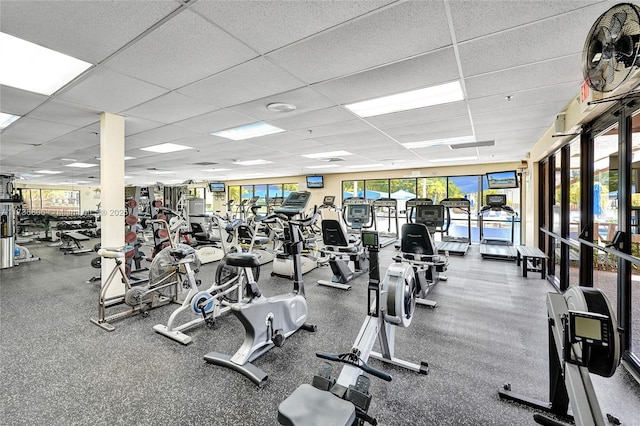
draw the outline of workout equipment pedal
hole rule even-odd
[[[312,386],[321,390],[326,391],[332,388],[335,383],[335,379],[331,377],[332,371],[332,365],[324,361],[318,373],[318,374],[313,377]]]
[[[367,376],[361,375],[356,379],[355,385],[350,385],[345,397],[345,399],[351,402],[355,405],[360,408],[365,412],[367,412],[372,398],[372,396],[368,391],[370,384],[370,380]]]

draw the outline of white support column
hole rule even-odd
[[[124,189],[124,173],[125,119],[121,116],[103,112],[100,116],[100,173],[101,203],[100,207],[101,221],[101,246],[108,248],[120,247],[124,245],[125,224]],[[113,297],[124,294],[125,288],[120,278],[116,277],[111,284],[106,297]],[[101,266],[101,278],[106,281],[115,264],[113,259],[103,259]]]

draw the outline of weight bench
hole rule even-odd
[[[78,232],[61,232],[60,236],[62,244],[59,248],[64,251],[64,254],[78,254],[85,253],[93,251],[94,249],[84,248],[80,242],[90,240],[90,238]]]
[[[548,256],[537,247],[525,246],[519,245],[521,246],[516,246],[517,254],[516,262],[518,267],[519,267],[522,261],[523,277],[527,277],[528,272],[541,272],[541,279],[546,279],[546,263]]]

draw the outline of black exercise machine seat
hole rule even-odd
[[[439,258],[435,244],[427,228],[424,224],[414,223],[407,223],[402,226],[401,239],[401,250],[403,257],[408,260],[425,261],[439,260]]]
[[[333,219],[323,219],[321,225],[323,241],[327,249],[336,252],[353,253],[359,251],[360,240],[347,234],[346,230],[340,221]]]
[[[241,224],[237,229],[238,233],[238,238],[242,244],[249,244],[253,241],[255,245],[260,246],[268,244],[270,241],[269,237],[265,236],[254,236],[254,232],[252,228],[245,224]]]
[[[344,400],[329,392],[318,389],[308,384],[302,384],[286,399],[279,404],[278,411],[278,420],[280,424],[287,426],[315,426],[338,425],[351,425],[356,418],[354,405],[349,401]]]
[[[217,243],[221,241],[219,237],[214,235],[208,235],[199,223],[191,223],[192,233],[194,237],[195,237],[196,241],[204,243]]]
[[[256,254],[252,253],[228,253],[224,258],[227,265],[231,266],[242,267],[246,267],[251,268],[260,266],[259,258]]]

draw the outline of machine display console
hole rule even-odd
[[[433,205],[433,201],[431,199],[425,198],[418,198],[414,199],[411,199],[406,202],[406,208],[415,207],[419,205]]]
[[[609,346],[610,338],[609,321],[609,317],[605,315],[589,312],[570,311],[569,312],[569,339],[570,343],[576,343],[581,342],[586,343],[592,346]]]
[[[306,208],[311,197],[311,193],[307,191],[291,192],[288,197],[284,201],[281,206],[274,209],[274,212],[284,214],[291,217],[299,214],[303,213]]]
[[[506,194],[489,194],[491,195],[486,195],[486,205],[488,205],[492,207],[499,207],[503,206],[507,204]]]
[[[323,205],[333,205],[335,201],[335,196],[331,195],[327,195],[329,196],[324,196],[323,203]]]
[[[369,249],[374,248],[376,249],[379,248],[379,239],[378,232],[376,231],[363,230],[361,234],[361,240],[364,247]]]
[[[466,209],[470,208],[470,200],[463,198],[451,198],[449,199],[445,199],[441,201],[441,204],[446,207],[455,208],[466,208]]]
[[[416,208],[416,223],[420,223],[425,225],[428,227],[438,227],[444,224],[444,205],[418,205]]]
[[[397,201],[396,199],[386,198],[380,198],[382,199],[377,199],[372,202],[373,206],[378,207],[397,207]]]

